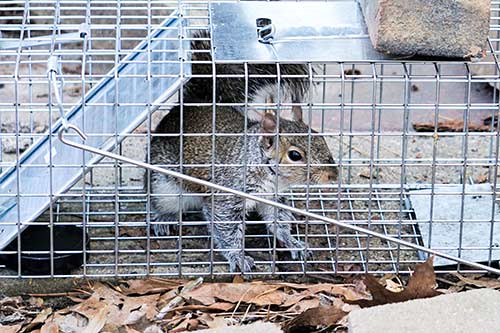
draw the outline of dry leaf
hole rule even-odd
[[[7,326],[5,325],[0,324],[0,332],[3,333],[15,333],[19,332],[22,326],[22,324],[12,325]]]
[[[1,299],[0,300],[0,306],[6,306],[19,307],[23,302],[23,301],[22,297],[18,296],[16,297],[5,297]]]
[[[207,326],[209,326],[209,323],[214,321],[214,317],[207,313],[202,313],[202,314],[198,316],[198,320],[203,324]]]
[[[485,183],[488,181],[488,174],[482,174],[478,176],[475,179],[475,183],[480,183],[478,184]]]
[[[59,327],[57,323],[52,319],[53,320],[48,321],[41,327],[40,332],[41,333],[58,333],[59,331]]]
[[[48,317],[52,314],[52,308],[46,308],[41,311],[24,329],[24,331],[30,332],[32,330],[36,327],[44,323]]]
[[[152,279],[147,279],[143,280],[132,280],[126,281],[126,285],[121,286],[122,293],[126,295],[140,295],[162,293],[178,288],[182,285],[181,281],[174,280]]]
[[[207,322],[207,326],[210,328],[215,329],[226,327],[228,326],[227,323],[227,321],[222,317],[215,317],[213,321],[209,322]]]
[[[447,119],[449,120],[438,121],[437,130],[439,132],[464,132],[464,121],[457,119]],[[434,132],[436,127],[434,122],[429,123],[413,123],[413,128],[418,132]],[[487,125],[480,125],[469,123],[468,130],[474,132],[487,132],[491,131],[491,127]]]
[[[200,324],[199,320],[194,318],[187,318],[184,320],[178,325],[173,329],[169,330],[169,332],[173,333],[177,333],[187,331],[193,331],[197,329]]]
[[[141,333],[141,332],[126,325],[124,326],[123,327],[123,328],[125,332],[126,333]]]
[[[233,282],[234,283],[244,283],[244,280],[242,276],[238,275],[236,275],[235,277],[234,275]]]
[[[357,289],[355,285],[351,284],[335,284],[323,283],[312,285],[303,284],[283,283],[278,283],[278,285],[288,287],[293,289],[306,290],[300,294],[301,298],[299,299],[305,298],[301,296],[308,296],[316,294],[321,292],[336,296],[343,296],[347,300],[355,300],[364,299],[368,296],[365,291],[361,291]],[[285,303],[287,305],[293,304],[294,299]],[[296,295],[295,297],[300,296]]]
[[[144,329],[143,333],[164,333],[164,332],[160,327],[155,324],[154,325],[148,326],[148,327]]]
[[[309,309],[296,317],[287,323],[283,327],[285,333],[306,332],[310,329],[316,330],[320,328],[324,328],[336,325],[338,321],[344,317],[347,313],[340,309],[334,306],[328,306],[324,307],[320,307]]]
[[[400,284],[393,281],[393,280],[388,279],[384,282],[386,282],[386,284],[385,288],[390,291],[395,292],[400,292],[404,290],[404,287]]]
[[[485,288],[500,289],[500,281],[496,279],[480,278],[471,278],[465,277],[460,274],[456,273],[451,273],[455,276],[462,282],[468,285],[472,285],[481,288]]]
[[[119,323],[122,325],[129,325],[137,323],[143,319],[147,319],[148,321],[152,321],[156,315],[156,305],[159,295],[151,295],[136,297],[125,297],[122,302],[114,304],[110,308],[108,316],[108,323]]]
[[[178,311],[176,312],[187,311],[225,311],[223,312],[228,311],[234,308],[235,304],[226,302],[218,302],[207,306],[194,304],[192,305],[187,305],[179,307],[172,309],[172,311]]]
[[[320,300],[316,298],[312,299],[302,300],[295,304],[286,311],[289,311],[295,313],[299,313],[299,314],[309,309],[319,307],[320,305]]]
[[[29,304],[36,307],[42,307],[44,303],[44,300],[42,298],[38,297],[30,297],[28,301]]]
[[[86,300],[78,297],[70,296],[68,296],[66,297],[75,303],[80,303]]]
[[[429,259],[425,262],[416,266],[414,273],[409,280],[407,287],[402,292],[394,292],[387,290],[384,286],[380,284],[376,278],[371,275],[365,275],[362,280],[363,283],[370,292],[372,298],[346,302],[359,305],[362,307],[368,307],[385,304],[402,302],[413,299],[426,298],[437,296],[442,294],[442,293],[434,289],[436,285],[436,280],[433,265],[433,257],[429,257]]]
[[[185,295],[191,291],[199,287],[203,282],[203,278],[198,278],[187,283],[179,293],[179,295],[175,297],[162,307],[158,313],[156,319],[160,320],[164,318],[172,309],[178,306],[184,302]]]
[[[108,306],[104,306],[106,307],[101,308],[99,312],[94,317],[90,318],[90,319],[87,326],[82,332],[83,333],[99,333],[104,326],[106,322],[107,316],[109,311]]]
[[[95,316],[99,312],[102,307],[102,304],[100,300],[100,296],[96,293],[94,293],[91,297],[84,301],[71,307],[70,306],[70,310],[78,313],[84,316],[89,319]]]
[[[75,312],[68,312],[67,315],[62,315],[59,310],[58,312],[54,313],[52,318],[56,324],[57,323],[59,327],[61,332],[81,332],[87,325],[89,321],[86,317],[82,315]]]
[[[232,303],[242,302],[255,304],[260,306],[272,304],[277,305],[281,304],[286,300],[286,295],[283,291],[279,291],[280,286],[268,284],[248,283],[243,284],[239,283],[235,284],[231,283],[212,283],[210,284],[203,284],[198,288],[185,294],[184,298],[195,300],[200,303],[206,305],[210,305],[215,303],[219,300]]]

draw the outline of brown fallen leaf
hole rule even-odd
[[[80,303],[84,301],[86,300],[83,298],[71,296],[67,296],[68,300],[69,299],[75,303]]]
[[[288,309],[287,311],[295,313],[299,313],[299,314],[309,309],[319,307],[320,305],[320,300],[316,298],[312,298],[314,299],[310,299],[302,300],[298,302]]]
[[[62,311],[58,311],[53,314],[50,320],[52,320],[60,327],[62,332],[81,332],[82,329],[87,326],[89,321],[86,317],[75,312],[68,311],[64,311],[65,315],[61,314]]]
[[[16,297],[5,297],[1,299],[0,300],[0,306],[6,306],[19,307],[23,302],[23,301],[22,297],[18,296]]]
[[[178,311],[176,312],[185,311],[211,311],[209,312],[218,311],[227,311],[232,310],[235,306],[235,304],[226,302],[218,302],[207,306],[203,305],[195,305],[197,304],[181,306],[173,309],[171,310],[174,311]]]
[[[181,291],[178,294],[178,295],[171,299],[167,304],[163,305],[157,315],[156,319],[160,320],[164,318],[173,308],[177,307],[181,304],[183,304],[187,294],[192,291],[197,289],[203,282],[203,278],[200,277],[185,284]],[[163,299],[162,302],[163,304]]]
[[[371,173],[370,174],[370,170],[368,169],[364,171],[359,174],[359,177],[366,179],[371,179],[369,178],[377,179],[379,178],[381,170],[381,169],[376,168],[378,169],[373,169]]]
[[[318,307],[309,309],[282,326],[285,332],[286,333],[306,332],[313,330],[322,329],[336,325],[338,321],[348,314],[341,309],[334,306],[325,306],[323,307]]]
[[[215,303],[219,300],[232,303],[242,302],[255,304],[260,306],[272,304],[279,305],[283,303],[287,296],[284,292],[279,290],[281,286],[277,285],[256,283],[209,283],[202,285],[196,289],[184,294],[184,298],[188,300],[194,300],[204,305],[210,305]]]
[[[89,320],[88,324],[82,332],[83,333],[99,333],[106,323],[107,316],[109,312],[109,310],[108,306],[103,306],[105,307],[101,308],[97,314]]]
[[[72,311],[78,313],[83,316],[89,319],[95,316],[99,312],[101,307],[102,307],[102,304],[100,300],[100,296],[96,293],[89,298],[69,308],[71,312]]]
[[[311,295],[316,294],[320,292],[335,296],[343,296],[344,299],[349,300],[353,300],[364,299],[369,296],[363,291],[357,289],[355,285],[351,284],[341,284],[321,283],[312,285],[306,284],[282,283],[277,283],[276,285],[288,287],[294,289],[303,290],[307,291],[303,295]]]
[[[244,283],[244,281],[243,277],[239,275],[235,275],[233,279],[233,283]]]
[[[0,324],[0,332],[5,333],[16,333],[20,331],[22,326],[22,324],[10,325],[9,326]]]
[[[42,325],[46,320],[52,313],[52,308],[46,308],[41,311],[25,328],[24,326],[24,331],[28,332],[32,331],[35,327]]]
[[[398,293],[398,292],[402,292],[404,289],[404,288],[401,284],[397,283],[392,280],[388,279],[387,281],[386,279],[386,284],[385,288],[390,291]]]
[[[41,333],[58,333],[59,331],[59,327],[57,323],[52,320],[48,321],[41,327],[40,332]]]
[[[483,288],[500,289],[500,280],[495,279],[481,278],[480,277],[476,278],[471,278],[465,277],[458,273],[451,273],[455,276],[462,282],[466,284],[467,285],[471,285],[475,286],[479,288]]]
[[[393,292],[387,289],[372,275],[365,275],[361,280],[371,295],[371,299],[363,299],[352,301],[346,301],[347,303],[356,304],[362,307],[368,307],[385,304],[402,302],[413,299],[427,298],[441,295],[442,293],[434,289],[436,285],[436,279],[433,266],[433,257],[430,257],[426,262],[416,265],[414,273],[409,279],[407,287],[402,292]]]
[[[464,132],[464,121],[457,119],[447,119],[442,121],[438,121],[437,128],[438,132]],[[416,122],[412,124],[415,131],[420,132],[434,132],[436,127],[434,122],[426,123],[418,123]],[[486,132],[491,131],[491,127],[487,125],[481,125],[469,123],[468,128],[469,131],[478,132]]]
[[[199,320],[201,324],[206,325],[207,327],[211,327],[208,325],[214,321],[214,317],[207,313],[203,313],[199,315],[197,319]]]
[[[182,281],[176,280],[152,279],[145,279],[141,280],[129,280],[120,286],[120,291],[127,296],[132,295],[143,295],[148,294],[163,293],[178,288],[183,284]]]
[[[30,297],[28,301],[29,304],[36,307],[42,307],[44,303],[44,302],[43,298],[39,297]]]
[[[486,183],[488,180],[488,174],[480,174],[482,175],[478,175],[475,179],[475,182],[480,184],[482,183]]]
[[[114,326],[127,325],[132,325],[144,321],[152,322],[157,313],[156,304],[160,295],[157,294],[153,295],[149,295],[137,297],[124,297],[121,303],[109,303],[109,312],[108,314],[105,328],[109,330]]]
[[[200,325],[200,323],[198,319],[196,319],[190,318],[192,319],[187,319],[183,322],[177,327],[171,330],[170,331],[170,332],[175,333],[187,331],[193,331],[197,329]]]
[[[123,333],[141,333],[141,332],[137,330],[126,325],[124,327],[123,325],[123,329],[125,332]]]

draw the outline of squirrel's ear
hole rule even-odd
[[[292,106],[292,117],[294,121],[301,122],[303,121],[303,116],[302,107],[297,105],[296,106]]]
[[[277,124],[276,117],[273,112],[265,112],[262,116],[261,125],[261,127],[264,133],[276,133],[276,128]]]
[[[265,112],[262,116],[261,125],[261,129],[263,133],[276,133],[276,128],[277,124],[276,117],[273,112]],[[260,139],[266,154],[270,154],[274,147],[274,136],[266,135],[262,135]]]

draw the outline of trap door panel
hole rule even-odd
[[[130,133],[146,119],[148,114],[177,91],[191,71],[189,64],[179,61],[180,51],[190,43],[179,40],[179,30],[183,23],[176,11],[151,34],[149,39],[142,42],[95,86],[84,97],[85,103],[80,102],[68,112],[66,117],[68,122],[81,128],[89,137],[85,143],[110,151],[124,139],[124,134]],[[17,166],[6,170],[0,177],[0,250],[18,235],[18,221],[22,230],[26,227],[24,223],[33,221],[47,209],[51,201],[67,190],[84,176],[84,168],[98,163],[103,157],[89,154],[65,145],[57,139],[57,134],[63,124],[60,120],[19,158]],[[71,140],[78,140],[76,136]]]

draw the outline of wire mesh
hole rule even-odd
[[[192,35],[211,31],[210,1],[83,1],[33,1],[5,1],[1,3],[0,29],[3,38],[0,44],[0,167],[3,177],[13,169],[17,175],[17,191],[1,191],[2,216],[8,208],[4,202],[16,201],[17,219],[0,222],[18,227],[17,249],[0,251],[3,255],[13,254],[21,264],[21,228],[29,224],[50,226],[50,249],[45,252],[51,259],[49,272],[38,276],[68,276],[55,271],[55,256],[66,253],[83,253],[83,266],[72,271],[69,276],[216,275],[232,274],[225,259],[210,236],[214,223],[205,220],[199,211],[186,211],[170,222],[173,232],[169,235],[156,236],[150,227],[158,223],[151,209],[151,199],[162,196],[151,192],[150,173],[131,165],[105,158],[96,164],[88,164],[82,151],[80,160],[56,161],[52,149],[42,164],[23,164],[22,154],[40,139],[57,140],[49,131],[60,117],[54,93],[47,76],[47,62],[50,56],[57,55],[62,103],[65,110],[81,104],[83,116],[90,107],[102,108],[103,117],[93,122],[113,121],[114,131],[86,132],[90,136],[111,142],[115,153],[151,163],[151,139],[173,135],[154,133],[158,123],[174,106],[184,110],[207,107],[210,111],[229,106],[244,112],[246,128],[258,112],[271,108],[287,119],[297,102],[278,97],[273,101],[249,94],[247,82],[260,77],[248,71],[255,64],[243,61],[231,64],[242,69],[241,75],[227,75],[212,61],[193,61],[198,51],[189,50],[184,44],[197,38]],[[287,190],[273,188],[268,195],[288,198],[290,205],[440,250],[448,250],[433,244],[436,234],[423,239],[418,223],[433,225],[434,221],[417,221],[409,195],[414,188],[429,188],[433,191],[454,184],[462,184],[462,212],[458,224],[473,224],[479,221],[464,219],[466,183],[488,183],[490,190],[475,194],[492,197],[491,218],[483,222],[491,224],[490,235],[471,249],[463,244],[463,228],[453,249],[459,257],[461,250],[488,251],[485,263],[495,266],[500,254],[495,239],[496,221],[499,135],[497,126],[499,71],[499,1],[492,1],[490,34],[487,58],[479,63],[453,61],[315,62],[302,61],[308,75],[290,78],[279,74],[286,64],[276,63],[275,81],[287,79],[312,82],[312,92],[300,101],[306,123],[316,131],[303,133],[306,150],[311,148],[311,137],[320,136],[326,140],[338,170],[338,180],[326,185],[298,184]],[[255,259],[254,275],[349,274],[367,272],[408,272],[414,264],[424,259],[423,254],[379,239],[299,217],[292,227],[294,237],[306,243],[312,257],[293,259],[255,214],[244,218],[244,251]],[[176,96],[160,102],[155,98],[154,78],[165,79],[173,76],[186,79],[200,79],[220,85],[244,82],[247,90],[236,102],[221,101],[214,90],[207,100],[183,101],[184,87],[180,86]],[[49,170],[50,184],[54,184],[59,174],[70,167],[84,175],[70,190],[59,195],[52,186],[47,193],[23,191],[21,171]],[[74,251],[55,250],[53,227],[59,225],[72,225],[81,228],[84,246]],[[52,204],[34,221],[21,219],[22,198],[46,197]],[[222,133],[214,127],[203,133],[183,133],[182,125],[178,135],[181,145],[192,137],[208,137],[214,151],[216,138],[238,136],[250,140],[252,133]],[[158,72],[169,61],[158,54],[174,54],[176,63],[211,66],[212,72],[203,75],[187,73],[182,65],[167,74]],[[126,133],[119,129],[120,115],[136,107],[147,110],[142,122]],[[103,103],[88,103],[86,94],[106,78],[116,83]],[[151,50],[157,29],[172,30],[170,49]],[[123,83],[132,78],[143,79],[147,87],[144,91],[122,91]],[[181,202],[195,197],[211,200],[211,193],[187,193],[167,195],[180,197]],[[144,40],[147,46],[138,52],[146,55],[146,61],[126,60]],[[0,267],[0,277],[26,276],[19,267],[15,270]],[[163,165],[186,170],[192,168],[181,148],[178,165]],[[228,164],[218,165],[213,153],[212,159],[203,164],[214,174],[217,167],[236,167]],[[124,62],[139,68],[134,74],[121,74],[118,69]],[[173,14],[182,24],[162,28],[162,23]],[[474,271],[464,266],[440,267],[439,271]],[[243,160],[237,164],[245,170],[252,166],[253,161]],[[432,199],[428,208],[433,216],[434,203]],[[131,101],[128,95],[141,97]],[[308,164],[308,174],[314,165]]]

